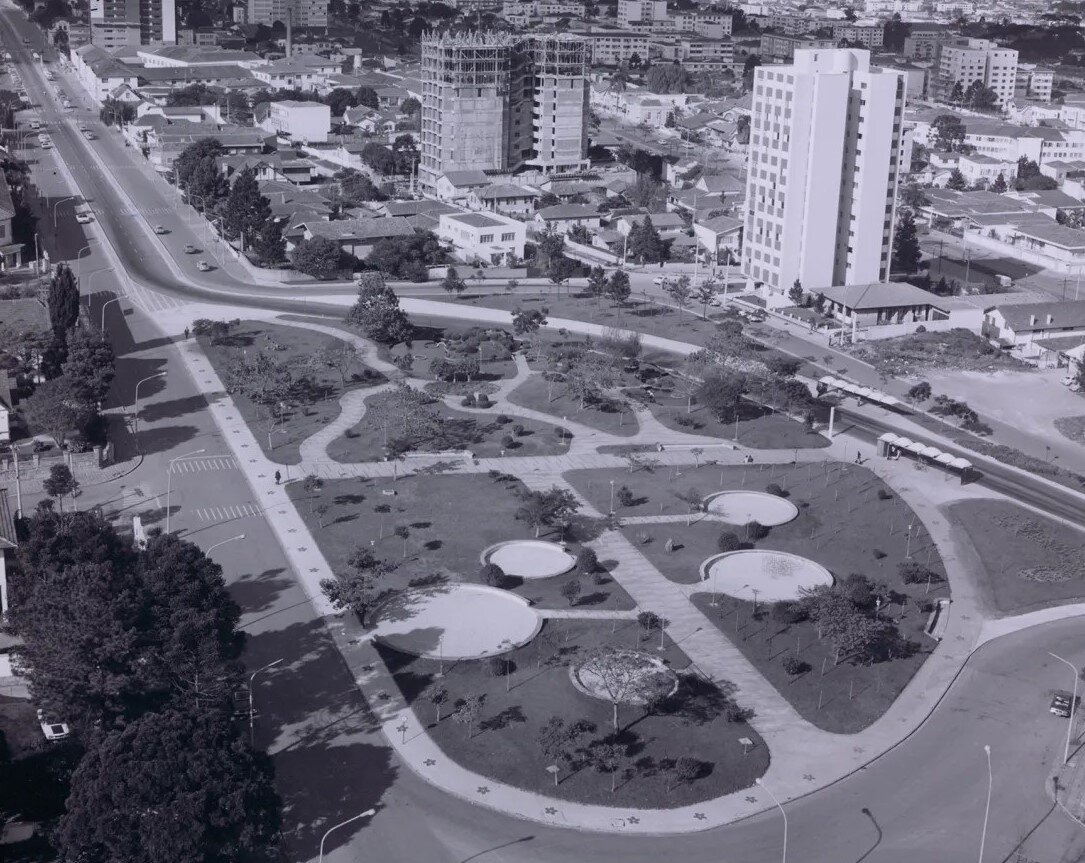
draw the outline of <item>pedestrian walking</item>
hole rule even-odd
[[[184,339],[187,340],[190,338],[190,330],[187,326],[184,331]]]
[[[276,486],[277,485],[279,485],[281,481],[281,475],[280,471],[276,470],[274,476]]]

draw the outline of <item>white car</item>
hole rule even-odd
[[[211,265],[205,260],[199,260],[196,265],[198,270],[204,272],[211,270]]]
[[[164,235],[169,233],[168,229],[161,225],[156,225],[154,228],[154,233],[157,235]]]
[[[661,276],[653,278],[653,284],[657,286],[665,286],[668,282],[668,278]]]
[[[81,224],[87,224],[91,222],[93,217],[88,213],[81,212],[76,214],[76,221]]]
[[[70,734],[70,730],[67,724],[59,722],[53,722],[46,719],[43,710],[37,709],[37,718],[45,738],[50,741],[55,741],[67,738]]]

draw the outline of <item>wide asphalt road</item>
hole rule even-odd
[[[214,500],[246,502],[229,470],[200,474],[198,486],[179,481],[179,524],[206,547],[244,531],[246,538],[219,547],[213,554],[227,567],[253,637],[247,659],[252,669],[282,656],[286,665],[258,689],[263,716],[257,726],[257,743],[274,747],[293,835],[288,844],[298,860],[314,858],[321,828],[375,804],[377,817],[334,834],[328,861],[369,860],[439,863],[613,860],[653,863],[665,855],[693,861],[774,863],[781,855],[782,821],[775,811],[729,828],[678,838],[631,838],[561,831],[501,816],[441,794],[402,768],[365,719],[364,707],[316,618],[291,579],[266,523],[256,519],[205,527],[190,515],[203,496]],[[987,785],[984,743],[992,747],[994,794],[985,861],[1014,861],[1017,852],[1038,863],[1076,862],[1085,850],[1078,828],[1052,808],[1044,786],[1060,755],[1065,724],[1045,711],[1051,689],[1068,685],[1065,669],[1046,654],[1051,649],[1085,665],[1079,625],[1069,621],[1026,631],[990,644],[975,655],[925,726],[889,754],[839,784],[787,806],[791,859],[820,863],[976,860]],[[163,275],[158,249],[133,226],[110,181],[88,167],[81,137],[53,129],[59,151],[96,207],[124,262],[139,278],[202,299],[222,299]],[[161,391],[145,400],[158,462],[203,445],[210,456],[220,440],[190,380],[177,368]],[[132,347],[155,345],[154,322],[139,312],[132,316]],[[172,348],[161,343],[140,353],[139,374],[154,355],[170,369],[178,363]],[[22,55],[21,35],[40,36],[19,15],[4,11],[0,18],[21,30],[18,40],[6,39],[13,52]],[[41,104],[40,82],[23,66],[24,81]],[[180,421],[186,428],[181,441],[166,431]]]

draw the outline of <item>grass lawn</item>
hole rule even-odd
[[[986,601],[1000,613],[1016,614],[1085,597],[1085,558],[1081,555],[1085,534],[1056,521],[1045,518],[1008,502],[991,500],[961,501],[948,507],[949,516],[966,532],[982,562],[986,581],[981,585]]]
[[[540,292],[533,288],[523,288],[512,294],[490,294],[471,296],[461,301],[463,305],[471,305],[509,310],[548,307],[550,317],[581,320],[608,326],[628,328],[656,336],[701,344],[716,330],[714,319],[723,319],[729,315],[709,305],[709,322],[700,317],[701,306],[695,304],[683,312],[648,301],[643,296],[631,295],[629,302],[621,309],[608,300],[601,300],[565,289],[560,294]]]
[[[994,348],[982,337],[960,327],[946,331],[917,333],[898,337],[861,342],[850,350],[852,354],[872,364],[881,372],[900,377],[921,374],[924,370],[950,368],[959,371],[992,372],[1002,370],[1025,370],[1033,367]]]
[[[440,401],[431,406],[440,420],[436,434],[416,444],[417,451],[437,451],[467,449],[479,457],[499,457],[503,452],[509,456],[553,455],[566,452],[568,445],[557,432],[557,427],[529,419],[501,414],[499,405],[483,413],[474,413],[452,409]],[[339,462],[348,463],[379,460],[384,454],[384,429],[377,421],[367,415],[344,435],[332,442],[328,448],[328,457]]]
[[[1079,443],[1085,443],[1085,416],[1072,416],[1056,418],[1053,423],[1057,431],[1065,437]]]
[[[519,504],[517,493],[525,488],[518,480],[479,475],[415,475],[397,480],[328,480],[312,499],[297,481],[287,488],[334,572],[345,570],[350,553],[357,546],[375,542],[374,553],[398,566],[383,583],[390,590],[406,588],[419,579],[479,583],[480,553],[490,545],[506,540],[533,537],[535,532],[524,522],[514,519]],[[633,609],[635,605],[627,593],[604,572],[597,576],[579,575],[582,591],[576,607],[591,609]],[[541,607],[570,608],[560,591],[563,584],[576,576],[573,572],[564,576],[513,583],[509,589]],[[581,543],[597,535],[599,527],[594,520],[577,518],[567,534],[570,552],[576,555]],[[405,556],[403,541],[392,533],[397,526],[408,527]],[[328,506],[322,525],[318,509],[323,504]],[[382,514],[374,508],[388,506],[390,511]],[[385,496],[382,491],[395,489],[395,496]],[[558,539],[543,532],[541,539]]]
[[[244,350],[266,350],[274,360],[292,365],[295,379],[307,379],[308,385],[295,387],[280,421],[276,409],[260,405],[240,394],[233,395],[234,402],[267,457],[284,464],[297,464],[300,460],[298,445],[340,414],[339,397],[345,392],[362,387],[372,387],[384,382],[383,376],[359,363],[348,371],[345,384],[337,370],[325,367],[316,368],[305,364],[323,349],[343,345],[342,341],[332,336],[300,328],[262,322],[242,321],[221,344],[211,344],[204,336],[199,339],[202,348],[217,373],[224,379],[230,362]],[[269,446],[269,427],[273,444]]]
[[[757,449],[821,448],[830,445],[827,438],[815,432],[808,432],[802,423],[748,400],[742,400],[737,428],[739,445]],[[736,427],[734,423],[721,423],[703,406],[694,401],[691,412],[687,413],[686,397],[654,389],[654,400],[644,402],[658,420],[670,429],[732,441],[735,440]]]
[[[756,733],[743,721],[727,721],[731,687],[711,685],[694,673],[684,674],[690,660],[670,642],[660,654],[656,635],[646,637],[635,622],[619,622],[614,632],[608,622],[550,620],[533,642],[507,655],[513,662],[511,677],[492,673],[489,663],[481,661],[445,663],[445,675],[437,682],[438,663],[383,650],[386,661],[395,673],[398,684],[442,750],[462,766],[511,785],[576,802],[637,807],[678,807],[750,787],[768,766],[768,751]],[[619,709],[619,739],[626,749],[614,778],[616,790],[611,792],[612,775],[594,770],[585,754],[591,743],[612,733],[611,704],[578,692],[569,681],[568,666],[595,646],[638,646],[662,658],[681,676],[678,693],[651,716],[642,708],[629,706]],[[567,723],[586,722],[591,727],[570,748],[575,762],[563,765],[557,786],[545,768],[554,761],[544,755],[537,742],[540,729],[554,715]],[[472,728],[450,716],[456,701],[473,696],[485,697],[479,720]],[[687,781],[675,781],[668,766],[682,756],[699,760],[698,775]],[[448,698],[439,723],[429,695],[435,685],[447,689]],[[745,757],[738,740],[746,736],[756,743]]]
[[[756,547],[788,551],[814,560],[829,569],[838,580],[858,572],[899,595],[888,609],[895,621],[904,610],[899,625],[901,636],[920,648],[914,655],[864,666],[842,663],[834,668],[829,641],[818,642],[815,629],[810,622],[787,625],[769,619],[750,622],[750,605],[723,597],[721,606],[708,615],[807,720],[829,731],[852,732],[865,728],[886,710],[934,646],[921,632],[928,618],[922,604],[949,594],[947,582],[935,582],[927,596],[926,584],[906,585],[897,570],[909,550],[913,559],[944,578],[944,567],[926,532],[907,541],[907,524],[917,521],[909,508],[866,468],[837,463],[826,487],[823,464],[807,465],[724,467],[712,466],[685,468],[677,478],[673,467],[639,471],[595,470],[569,472],[565,477],[601,511],[609,510],[610,481],[630,487],[636,505],[618,508],[619,516],[648,515],[686,513],[686,505],[673,496],[695,488],[707,493],[724,488],[763,490],[768,483],[776,483],[788,491],[801,512],[793,522],[773,528]],[[714,521],[695,522],[687,527],[684,523],[634,524],[622,529],[665,577],[684,584],[698,583],[701,562],[718,552],[717,539],[722,532],[732,530],[742,539],[745,531]],[[780,664],[799,644],[798,658],[815,670],[791,679]],[[674,539],[675,550],[666,552],[666,540]],[[826,676],[819,674],[823,660],[827,663]],[[710,596],[697,605],[705,611]],[[879,489],[893,496],[880,500]],[[743,627],[735,634],[736,619]],[[737,618],[731,613],[740,605]]]
[[[555,419],[572,421],[611,434],[622,436],[634,436],[638,430],[638,424],[634,414],[616,404],[589,405],[581,409],[579,400],[564,394],[561,383],[555,383],[551,392],[548,383],[539,375],[533,375],[510,392],[508,398],[510,403],[552,415]]]

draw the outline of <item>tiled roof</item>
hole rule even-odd
[[[874,309],[929,305],[937,306],[940,300],[939,296],[908,283],[871,283],[820,288],[814,292],[824,295],[827,299],[840,304],[847,308],[860,311]]]
[[[1081,301],[1058,301],[1022,304],[1006,306],[995,306],[1011,329],[1019,332],[1057,330],[1069,328],[1085,328],[1085,300]],[[1049,315],[1052,320],[1048,322]]]

